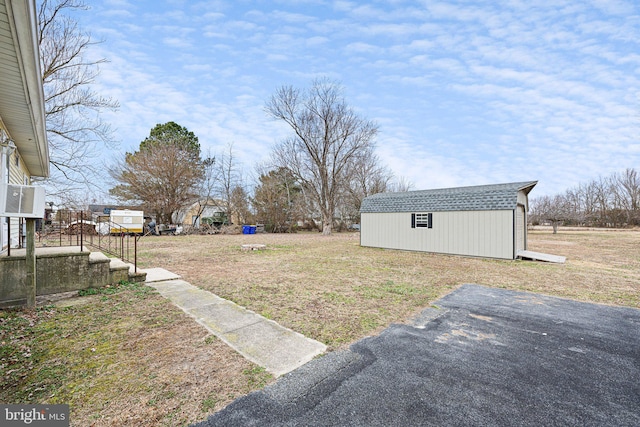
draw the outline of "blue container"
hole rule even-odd
[[[248,225],[243,225],[242,229],[242,233],[245,234],[251,234],[251,227]]]
[[[254,226],[250,226],[249,234],[255,234],[256,232],[256,228],[258,227]]]

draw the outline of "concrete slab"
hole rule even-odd
[[[146,280],[147,283],[177,279],[182,277],[178,275],[162,268],[150,268],[148,269],[143,269],[142,271],[147,273]]]
[[[110,261],[110,268],[113,269],[125,269],[129,268],[129,265],[123,261],[119,259],[115,258],[111,258]],[[107,257],[105,256],[105,258],[109,258]]]
[[[136,268],[134,264],[132,263],[125,263],[129,268],[129,273],[132,275],[136,273]],[[147,271],[142,269],[143,268],[138,267],[137,270],[138,273],[143,273]],[[146,282],[146,279],[145,280]]]
[[[305,364],[326,351],[325,345],[279,325],[274,322],[263,318],[262,321],[257,322],[224,334],[225,342],[228,342],[242,354],[250,360],[259,365],[264,367],[275,376],[281,376]]]
[[[185,281],[181,279],[175,279],[171,280],[152,282],[146,284],[156,289],[160,294],[164,296],[167,294],[193,289],[197,289],[196,287]]]
[[[192,309],[212,304],[216,304],[221,302],[220,298],[209,292],[198,288],[180,280],[181,281],[174,281],[175,288],[171,291],[165,290],[159,293],[170,300],[176,305],[185,311],[191,314]],[[154,283],[147,283],[147,285],[159,289]],[[189,286],[184,286],[185,284]]]
[[[167,298],[215,335],[249,360],[263,367],[274,376],[283,375],[301,366],[327,350],[325,345],[295,332],[238,305],[180,279],[146,282],[149,286],[153,287],[163,296]]]
[[[640,425],[640,309],[592,304],[541,295],[473,285],[466,285],[435,302],[435,307],[416,319],[416,325],[392,325],[377,336],[360,340],[348,349],[313,360],[262,390],[238,399],[197,426],[385,426],[621,426],[636,427]]]
[[[39,247],[35,248],[36,256],[45,255],[50,255],[72,253],[91,252],[87,246],[82,247],[78,246],[53,246],[51,247]],[[26,249],[22,248],[20,249],[11,249],[11,256],[26,256]]]
[[[232,334],[239,329],[262,321],[264,318],[241,307],[221,299],[223,302],[197,307],[190,310],[190,314],[202,321],[205,325],[217,335],[223,335]]]
[[[541,261],[555,263],[565,263],[567,257],[548,254],[531,251],[519,251],[516,256],[523,259],[527,259],[537,261]]]
[[[91,252],[89,255],[89,261],[92,262],[104,261],[108,261],[111,259],[105,255],[101,252]]]

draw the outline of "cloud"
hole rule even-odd
[[[192,48],[193,46],[192,42],[191,42],[184,37],[180,37],[178,36],[176,37],[166,37],[162,39],[163,43],[168,46],[170,47],[177,48]]]
[[[592,0],[591,2],[593,6],[606,13],[607,14],[612,14],[625,16],[633,14],[635,12],[634,8],[630,3],[626,1],[612,0]]]
[[[283,23],[292,24],[307,24],[305,23],[316,21],[315,17],[304,14],[298,13],[293,13],[279,10],[275,10],[269,14],[269,19],[273,19],[277,26]]]
[[[357,42],[355,43],[351,43],[346,46],[345,49],[347,53],[371,54],[380,53],[385,50],[377,46],[371,44],[365,43]]]
[[[328,37],[314,36],[306,39],[305,40],[306,45],[309,47],[313,48],[314,47],[318,47],[327,44],[330,40]]]
[[[559,0],[553,3],[508,0],[503,2],[431,1],[396,1],[363,3],[358,1],[186,2],[156,4],[112,0],[95,3],[90,30],[108,41],[96,47],[95,56],[109,58],[98,81],[102,92],[121,101],[121,111],[107,115],[118,129],[125,150],[135,147],[156,123],[173,120],[196,132],[205,146],[217,149],[232,141],[246,163],[266,157],[272,144],[287,134],[287,128],[267,118],[261,106],[275,88],[282,85],[307,86],[314,77],[327,76],[343,83],[348,102],[361,114],[380,123],[378,155],[397,173],[416,183],[416,189],[516,180],[541,179],[536,192],[559,191],[600,174],[606,175],[622,166],[634,167],[640,160],[639,128],[640,106],[640,11],[635,1]]]
[[[200,72],[210,71],[213,69],[212,65],[208,64],[188,64],[183,67],[186,71],[195,72],[201,73]]]

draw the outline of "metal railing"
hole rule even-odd
[[[56,219],[44,224],[37,233],[36,247],[65,246],[79,246],[81,250],[85,246],[90,247],[134,265],[134,271],[137,272],[137,259],[138,241],[142,235],[129,232],[125,227],[110,221],[108,216],[100,216],[95,218],[85,219],[85,212],[68,211],[56,214]]]

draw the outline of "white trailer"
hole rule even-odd
[[[144,223],[144,215],[143,211],[131,210],[111,210],[110,215],[110,232],[114,234],[125,233],[143,233]]]

